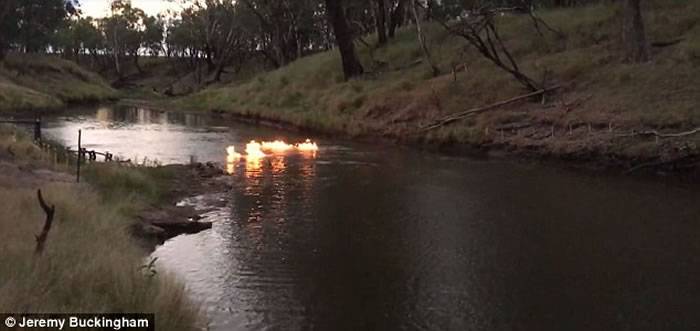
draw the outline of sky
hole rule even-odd
[[[156,15],[168,9],[173,9],[178,10],[181,6],[166,0],[132,0],[132,5],[143,10],[148,15]],[[80,0],[81,7],[84,16],[91,16],[95,18],[106,17],[109,13],[109,9],[111,0]]]

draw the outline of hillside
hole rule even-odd
[[[88,71],[71,62],[53,56],[33,54],[10,54],[6,59],[0,62],[0,111],[16,111],[40,109],[54,109],[63,107],[67,104],[96,101],[114,98],[118,95],[99,75]]]
[[[622,62],[620,54],[620,15],[617,8],[608,4],[577,8],[541,11],[537,14],[551,26],[565,34],[564,38],[545,30],[539,35],[527,16],[509,15],[498,18],[502,37],[525,73],[537,81],[546,81],[546,85],[562,85],[563,89],[543,102],[538,99],[492,110],[425,133],[416,133],[420,128],[446,115],[512,98],[527,93],[515,80],[479,55],[460,38],[449,34],[437,23],[426,27],[431,53],[443,75],[433,78],[427,66],[416,63],[422,56],[413,28],[404,29],[385,47],[375,50],[373,62],[366,47],[358,45],[367,74],[362,78],[346,82],[342,80],[339,56],[333,51],[304,58],[278,70],[259,75],[245,82],[210,88],[177,101],[177,107],[232,113],[286,122],[307,128],[358,135],[380,135],[404,140],[446,143],[465,143],[568,158],[607,159],[626,164],[649,162],[668,163],[697,156],[698,135],[655,139],[654,134],[636,135],[632,131],[651,130],[678,132],[700,126],[700,89],[700,4],[688,1],[649,1],[644,12],[649,38],[654,44],[675,41],[666,46],[652,48],[653,59],[650,63],[628,64]],[[467,71],[458,72],[455,80],[451,69],[460,64],[466,64]]]

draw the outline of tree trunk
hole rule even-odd
[[[388,34],[389,38],[394,38],[396,29],[403,24],[403,21],[406,2],[409,0],[400,0],[397,6],[391,14]]]
[[[644,62],[650,59],[649,43],[647,42],[645,29],[640,7],[640,0],[623,0],[623,45],[625,49],[625,60],[633,62]]]
[[[116,30],[113,33],[113,53],[115,64],[115,68],[118,78],[121,79],[122,77],[121,66],[120,68],[119,51],[117,35]]]
[[[375,22],[378,39],[378,45],[381,46],[385,45],[387,42],[386,19],[386,11],[385,0],[375,0],[376,5],[374,6],[375,12]]]
[[[334,33],[337,45],[340,51],[345,79],[347,80],[353,77],[361,75],[363,72],[363,68],[356,55],[352,33],[348,26],[343,7],[342,0],[325,0],[327,12],[327,16],[329,23],[333,28]]]
[[[15,5],[14,0],[4,0],[0,8],[0,22],[6,22],[14,9],[15,9]],[[6,54],[6,52],[10,46],[10,37],[4,33],[0,33],[0,60],[3,60]],[[0,29],[5,28],[7,23],[3,24],[0,24]]]
[[[136,51],[133,56],[133,62],[135,66],[136,67],[138,72],[141,74],[143,73],[143,69],[141,67],[139,63],[139,58],[138,51]]]
[[[213,72],[217,66],[214,64],[212,52],[210,46],[207,45],[204,49],[205,55],[205,61],[207,65],[207,69],[209,73]]]
[[[437,77],[440,73],[438,68],[433,62],[428,47],[427,48],[425,37],[422,28],[421,19],[417,9],[417,0],[408,0],[411,1],[411,8],[415,22],[419,44],[420,44],[426,63],[431,67],[433,77]]]

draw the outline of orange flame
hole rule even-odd
[[[248,160],[260,159],[265,157],[266,155],[262,150],[262,145],[254,140],[252,141],[246,145],[246,154]]]
[[[234,162],[237,160],[241,158],[241,154],[236,152],[234,146],[230,146],[226,148],[227,154],[227,162],[232,163],[230,162]]]
[[[226,169],[227,173],[232,174],[235,172],[235,165],[236,161],[240,160],[241,156],[241,154],[236,152],[234,146],[230,146],[226,148],[227,154],[227,159]]]
[[[245,156],[237,153],[234,146],[227,147],[227,170],[229,173],[233,173],[235,162],[242,158],[246,158],[247,167],[254,169],[259,169],[261,166],[261,160],[269,155],[264,152],[281,153],[294,149],[303,153],[309,153],[314,156],[319,149],[318,145],[307,138],[305,142],[292,145],[280,140],[258,142],[254,140],[250,141],[246,146],[245,151]]]
[[[300,143],[295,146],[299,151],[304,152],[317,152],[319,148],[317,144],[309,139],[306,139],[306,141],[302,143]]]
[[[290,145],[283,141],[279,140],[274,140],[276,141],[268,142],[262,142],[262,150],[267,151],[271,151],[275,153],[280,153],[285,152],[293,148],[295,146]]]

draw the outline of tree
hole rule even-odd
[[[52,45],[54,49],[63,53],[64,57],[73,58],[76,62],[80,62],[80,56],[88,53],[93,56],[93,60],[96,59],[100,49],[102,49],[104,44],[101,33],[94,24],[94,20],[90,17],[80,18],[71,20],[63,27],[59,30],[54,38]]]
[[[17,23],[18,19],[16,14],[17,8],[16,0],[3,0],[0,4],[0,61],[4,58],[7,51],[13,41],[13,37],[17,34],[18,25]]]
[[[51,41],[51,39],[64,22],[69,13],[67,8],[73,8],[72,1],[67,3],[65,0],[22,0],[17,3],[15,15],[18,20],[17,41],[26,52],[34,52],[43,51]]]
[[[121,58],[126,56],[131,55],[137,70],[142,71],[138,62],[139,54],[143,38],[143,33],[142,28],[145,15],[141,9],[133,7],[130,0],[114,0],[111,4],[112,16],[102,19],[100,26],[105,36],[106,43],[112,54],[117,75],[121,78],[123,74],[121,64]]]
[[[347,80],[362,74],[364,70],[357,57],[353,41],[353,36],[346,19],[342,0],[325,0],[327,17],[329,23],[333,28],[336,43],[338,47],[341,57],[344,75],[345,79]]]
[[[255,18],[247,26],[251,36],[256,39],[261,54],[267,58],[274,67],[280,67],[308,53],[323,48],[326,28],[325,20],[317,0],[239,0],[246,14],[240,16]]]
[[[374,1],[375,23],[376,30],[378,38],[378,45],[381,46],[386,44],[388,39],[387,35],[386,22],[386,11],[387,11],[386,7],[385,0],[372,0]]]
[[[486,7],[481,7],[471,11],[463,18],[454,22],[439,21],[444,28],[451,33],[463,38],[484,57],[501,69],[507,72],[521,84],[530,91],[537,91],[541,88],[538,83],[522,72],[517,62],[500,36],[495,18],[499,13],[498,9]]]
[[[649,45],[647,41],[644,23],[641,12],[640,5],[640,0],[623,0],[623,33],[622,37],[625,54],[625,60],[633,62],[644,62],[650,59]]]
[[[142,46],[148,50],[151,56],[157,56],[163,51],[164,27],[164,23],[161,17],[148,16],[144,19],[143,23],[144,27],[143,36]]]
[[[79,14],[77,0],[0,0],[0,60],[12,48],[27,52],[33,52],[46,51],[48,47],[61,29],[64,29],[69,22],[68,18]]]
[[[393,2],[395,2],[395,6],[392,7],[389,26],[388,35],[389,38],[393,38],[395,36],[395,32],[398,27],[402,26],[405,20],[406,12],[406,5],[409,0],[397,0]]]
[[[209,71],[214,73],[213,81],[219,81],[223,72],[225,66],[231,65],[234,59],[238,59],[239,63],[245,57],[246,49],[246,34],[244,28],[239,19],[240,9],[233,2],[216,0],[206,0],[206,6],[201,8],[203,23],[205,28],[207,60],[210,65]]]
[[[432,72],[433,77],[437,77],[440,72],[439,70],[432,60],[432,58],[426,43],[425,37],[422,28],[421,18],[418,12],[418,0],[411,0],[411,9],[415,22],[416,29],[418,40],[422,50],[424,59],[430,67]]]

